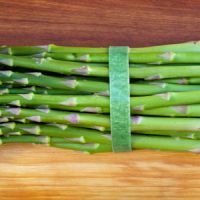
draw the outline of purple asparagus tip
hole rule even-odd
[[[140,116],[135,116],[131,118],[133,119],[132,120],[133,124],[140,124],[143,118]]]
[[[64,119],[66,119],[68,121],[73,124],[77,124],[79,122],[79,118],[80,118],[78,114],[71,114],[64,117]]]

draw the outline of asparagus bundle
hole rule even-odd
[[[25,143],[43,144],[55,147],[77,150],[92,153],[112,151],[112,139],[110,131],[109,69],[108,64],[108,48],[65,47],[63,46],[50,45],[46,46],[0,46],[0,144],[20,142]],[[146,149],[200,152],[200,146],[200,66],[200,41],[187,43],[138,48],[130,48],[129,60],[130,64],[130,93],[132,145],[132,149]]]

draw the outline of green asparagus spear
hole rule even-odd
[[[0,137],[0,143],[2,144],[13,143],[28,143],[43,144],[51,146],[60,148],[71,149],[85,152],[92,153],[108,152],[112,151],[112,147],[111,144],[90,143],[86,144],[71,143],[66,141],[65,139],[49,137],[47,136],[39,136],[24,135],[20,136]],[[153,149],[157,150],[174,151],[188,151],[192,152],[199,153],[200,145],[200,141],[198,140],[183,139],[179,138],[179,139],[171,137],[159,136],[151,136],[137,135],[133,135],[132,138],[132,148],[135,149]]]

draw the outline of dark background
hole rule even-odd
[[[66,1],[68,0],[32,0],[21,1],[17,0],[7,1],[0,0],[0,44],[18,45],[27,44],[44,44],[53,43],[65,45],[84,46],[97,46],[120,45],[138,46],[162,44],[180,42],[192,40],[198,40],[200,37],[200,1],[196,0],[176,0],[172,1],[146,0],[85,0],[80,1],[74,0]]]

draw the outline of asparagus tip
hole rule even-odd
[[[75,88],[77,85],[78,84],[77,81],[72,79],[73,80],[68,80],[64,81],[64,83],[67,87],[71,88]]]
[[[85,54],[80,56],[77,58],[81,61],[89,61],[90,55],[89,54]]]
[[[7,58],[2,58],[4,59],[0,59],[0,63],[8,66],[13,66],[13,59]]]
[[[143,111],[144,109],[144,105],[141,105],[133,107],[133,111]]]
[[[77,99],[75,98],[70,98],[60,103],[61,105],[68,106],[76,106],[77,104]]]
[[[37,122],[41,122],[41,117],[39,116],[33,116],[25,118],[31,121]]]
[[[0,117],[0,123],[7,122],[10,120],[6,117]]]
[[[80,110],[82,112],[98,113],[101,113],[102,111],[101,107],[86,107]]]
[[[0,124],[0,126],[7,127],[5,128],[12,129],[12,131],[15,127],[15,123],[14,122],[10,122],[8,123],[4,123]]]
[[[158,96],[165,100],[170,100],[171,96],[171,94],[169,92],[167,93],[156,94],[155,96]]]
[[[180,106],[172,106],[172,108],[176,111],[180,113],[185,114],[187,113],[188,107],[187,105],[182,105]]]
[[[40,133],[40,127],[38,126],[35,126],[31,127],[23,128],[21,129],[27,132],[35,135],[39,135]]]
[[[77,74],[84,75],[88,75],[90,70],[91,69],[87,66],[82,66],[79,68],[77,68],[72,71],[76,72]]]
[[[77,114],[71,114],[64,117],[64,119],[66,119],[68,121],[73,124],[77,124],[79,121],[79,115]]]
[[[30,93],[26,94],[19,94],[19,96],[20,96],[27,100],[32,100],[34,96],[34,93]]]
[[[9,54],[9,48],[4,45],[5,46],[1,46],[3,49],[0,50],[0,54]]]
[[[0,95],[7,94],[9,93],[9,89],[7,88],[5,89],[1,89],[0,91]]]
[[[37,77],[38,77],[42,75],[42,73],[40,72],[28,72],[26,73]]]
[[[15,115],[19,115],[21,111],[21,109],[19,108],[8,108],[6,111],[10,113]]]
[[[143,79],[146,80],[160,80],[162,77],[159,75],[152,75],[154,76],[149,76]]]
[[[46,125],[53,126],[57,127],[63,130],[66,130],[64,129],[68,128],[68,126],[64,124],[53,123],[49,123]]]
[[[176,53],[172,52],[166,52],[162,54],[159,56],[165,60],[169,60],[169,61],[173,60],[176,55]]]
[[[37,47],[43,49],[43,50],[48,51],[48,45],[39,45],[35,47]]]
[[[0,70],[0,74],[1,74],[7,77],[9,77],[14,73],[10,70],[2,70],[1,72]]]
[[[135,116],[131,118],[133,119],[132,120],[133,124],[140,124],[142,122],[143,118],[144,117],[139,116]]]
[[[194,148],[196,149],[191,149],[190,152],[196,153],[200,153],[200,148]]]
[[[14,79],[14,82],[19,83],[25,85],[27,85],[29,83],[28,78],[23,78],[19,79]]]
[[[101,131],[105,131],[105,127],[101,126],[92,126],[91,128]]]
[[[16,106],[21,106],[21,104],[19,100],[16,100],[12,101],[8,104]]]

